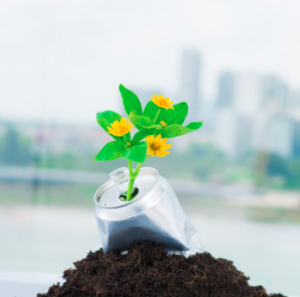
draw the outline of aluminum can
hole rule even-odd
[[[124,167],[114,171],[111,175],[112,179],[100,187],[96,192],[94,196],[95,204],[95,214],[104,253],[114,250],[119,250],[126,251],[131,244],[140,241],[148,241],[161,243],[169,253],[180,253],[187,257],[193,254],[203,252],[199,234],[197,230],[185,214],[175,194],[168,183],[165,178],[161,177],[154,168],[147,167],[141,168],[135,183],[134,187],[138,189],[138,194],[132,201],[125,202],[120,199],[120,193],[126,189],[128,185],[128,169]],[[119,175],[115,174],[119,171]]]

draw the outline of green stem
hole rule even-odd
[[[131,197],[133,189],[134,183],[135,180],[138,175],[142,165],[144,164],[142,163],[138,163],[138,164],[134,172],[133,173],[132,165],[132,161],[130,160],[128,160],[129,176],[129,181],[127,193],[126,201],[128,201],[132,200],[132,197]],[[146,157],[146,158],[147,159],[149,156]]]
[[[132,161],[130,160],[128,160],[129,176],[129,182],[128,186],[127,195],[126,201],[130,201],[131,199],[132,192],[135,178],[134,175],[132,167]]]
[[[138,164],[135,171],[134,172],[134,177],[135,179],[138,175],[141,167],[143,163],[138,163]]]
[[[161,110],[162,109],[159,109],[154,120],[154,126],[156,123],[156,121],[159,114]]]

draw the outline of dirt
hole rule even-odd
[[[122,296],[154,296],[161,297],[166,296],[181,297],[185,296],[212,297],[241,297],[245,296],[254,297],[285,297],[280,294],[267,294],[263,286],[250,286],[248,282],[249,278],[235,268],[232,261],[220,258],[216,259],[208,253],[202,253],[186,258],[181,255],[168,255],[159,243],[139,242],[130,247],[127,254],[121,256],[120,251],[116,251],[103,254],[102,248],[98,251],[89,253],[86,258],[74,263],[76,269],[68,269],[64,272],[63,276],[66,281],[61,285],[57,284],[50,287],[47,294],[38,294],[37,297],[74,297],[99,296],[103,297]]]

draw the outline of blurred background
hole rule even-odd
[[[154,93],[168,96],[176,102],[187,101],[190,109],[186,122],[203,120],[205,125],[198,131],[172,140],[171,154],[164,158],[149,158],[144,165],[154,167],[170,182],[187,214],[199,230],[204,248],[215,256],[229,259],[249,277],[251,285],[263,285],[269,293],[280,292],[289,296],[300,296],[300,54],[300,2],[296,0],[254,0],[250,1],[228,0],[167,0],[163,1],[119,0],[0,0],[0,290],[1,296],[33,296],[39,292],[45,292],[53,282],[60,281],[63,270],[72,267],[73,262],[100,248],[101,244],[93,212],[93,194],[100,185],[109,179],[109,172],[126,164],[126,160],[99,163],[92,160],[105,143],[111,139],[96,123],[95,114],[106,109],[122,112],[122,103],[118,88],[120,83],[137,93],[144,107]]]

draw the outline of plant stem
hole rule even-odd
[[[162,109],[159,109],[154,120],[154,126],[156,123],[156,121],[159,114],[161,110]]]
[[[143,163],[138,163],[138,164],[135,171],[134,172],[134,177],[135,179],[138,175],[141,167]]]
[[[129,181],[127,193],[126,201],[128,201],[132,200],[132,197],[131,197],[133,189],[134,183],[135,180],[138,175],[142,165],[144,164],[139,162],[134,172],[133,173],[132,162],[131,160],[128,160],[129,176]],[[149,156],[146,157],[146,158],[147,159]]]
[[[132,167],[132,161],[130,160],[128,160],[129,176],[129,182],[128,186],[127,195],[126,201],[130,201],[131,199],[132,192],[135,178],[134,175]]]

